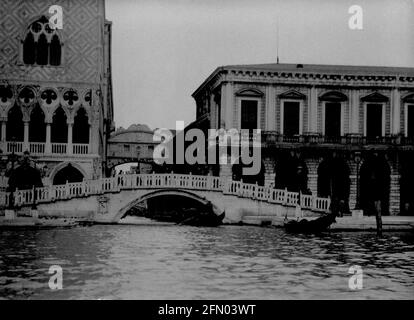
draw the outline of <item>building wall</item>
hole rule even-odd
[[[2,0],[0,4],[0,69],[0,86],[12,88],[13,97],[7,101],[0,103],[0,118],[3,127],[7,126],[8,111],[15,103],[21,107],[24,116],[24,120],[30,127],[30,113],[34,105],[38,103],[41,107],[45,114],[45,122],[50,124],[55,110],[59,107],[63,108],[67,116],[67,122],[70,126],[78,109],[83,108],[87,111],[90,128],[90,140],[88,153],[80,156],[74,155],[69,151],[65,154],[51,154],[49,149],[42,154],[31,154],[41,168],[47,167],[45,180],[48,180],[51,168],[65,162],[78,163],[82,166],[87,178],[98,177],[102,176],[102,167],[101,162],[105,160],[105,151],[106,140],[113,121],[112,91],[110,57],[110,23],[105,21],[105,7],[104,0],[87,0],[83,1],[59,0],[51,2],[46,0],[23,0],[19,1],[9,0]],[[60,5],[63,9],[63,28],[57,31],[62,45],[61,65],[57,66],[43,65],[25,65],[23,59],[23,42],[26,36],[28,26],[42,16],[51,17],[48,12],[51,5]],[[35,99],[27,104],[21,103],[18,97],[21,90],[26,87],[31,88],[35,94]],[[64,92],[71,90],[77,93],[78,99],[72,106],[63,99]],[[58,98],[50,104],[42,99],[42,93],[47,90],[53,90]],[[7,153],[7,141],[2,134],[2,151]],[[28,150],[27,140],[23,149]],[[91,95],[89,101],[85,98],[87,94]]]
[[[0,78],[10,81],[14,79],[28,83],[43,81],[49,83],[65,83],[70,82],[96,84],[100,83],[100,77],[103,73],[103,55],[104,45],[103,41],[104,23],[104,0],[86,0],[81,2],[69,0],[48,1],[44,0],[23,0],[19,1],[9,0],[2,0],[0,4],[0,26],[0,49],[2,53],[0,57],[0,64],[4,68]],[[58,67],[32,66],[25,66],[22,57],[22,48],[21,44],[25,36],[25,31],[29,24],[43,15],[49,17],[48,9],[52,4],[63,6],[63,29],[59,33],[64,44],[62,66]]]
[[[240,113],[239,111],[241,98],[235,95],[241,88],[252,88],[260,90],[264,95],[259,99],[258,97],[260,112],[260,129],[265,130],[269,130],[281,131],[281,112],[283,99],[278,96],[290,90],[294,90],[306,96],[302,101],[303,105],[302,114],[303,119],[302,132],[316,132],[322,134],[323,130],[323,102],[319,98],[325,93],[331,91],[341,92],[346,95],[348,99],[343,102],[343,130],[344,134],[353,133],[363,134],[365,125],[364,108],[365,103],[362,98],[376,92],[383,95],[388,98],[384,108],[385,116],[385,135],[389,135],[397,133],[404,133],[405,128],[404,117],[404,106],[402,102],[399,102],[398,109],[400,128],[399,132],[392,132],[392,124],[395,105],[392,104],[392,89],[349,89],[345,87],[339,88],[336,86],[318,88],[317,92],[318,96],[316,108],[316,131],[311,126],[310,112],[311,96],[310,91],[307,86],[292,86],[270,84],[264,85],[237,83],[227,83],[223,88],[224,97],[222,111],[223,120],[226,124],[226,129],[235,128],[239,126]],[[355,91],[358,101],[358,112],[354,117],[351,112],[351,98]],[[275,97],[271,100],[268,99],[269,89],[275,90]],[[352,130],[352,121],[356,121],[357,125],[357,130]],[[231,102],[230,111],[228,110],[226,102]],[[403,95],[405,91],[399,89],[399,96]],[[269,121],[267,117],[270,113],[273,117]],[[275,112],[270,112],[269,108],[275,108]]]
[[[298,99],[302,104],[302,124],[301,131],[305,136],[309,133],[323,134],[324,113],[323,108],[324,102],[320,99],[323,94],[333,91],[342,93],[347,98],[342,102],[342,117],[343,135],[356,134],[363,138],[365,130],[365,110],[367,102],[363,99],[372,94],[378,94],[387,98],[384,104],[384,137],[395,137],[406,133],[404,97],[414,93],[413,77],[409,75],[399,76],[398,74],[386,76],[377,76],[380,70],[371,77],[369,73],[356,75],[314,75],[306,77],[295,74],[286,74],[282,72],[268,73],[262,70],[258,71],[237,70],[237,66],[214,76],[211,81],[203,84],[193,95],[196,99],[215,90],[220,89],[221,95],[220,103],[221,109],[222,127],[226,129],[239,128],[240,118],[240,101],[243,97],[238,96],[241,90],[256,90],[262,93],[256,97],[260,111],[259,119],[260,129],[280,134],[282,130],[281,126],[282,118],[282,100],[279,95],[292,91],[305,97]],[[400,207],[400,184],[401,174],[399,169],[398,156],[399,152],[413,152],[413,145],[402,146],[398,151],[389,145],[379,143],[372,147],[366,147],[359,145],[347,145],[343,141],[339,145],[325,146],[320,148],[314,144],[311,151],[302,152],[307,145],[299,141],[295,144],[283,143],[273,145],[270,151],[265,148],[262,153],[265,169],[265,185],[272,185],[278,179],[275,169],[280,153],[284,150],[297,150],[308,168],[308,187],[312,193],[316,195],[318,190],[318,168],[324,158],[331,157],[336,154],[343,158],[349,170],[349,206],[352,210],[356,206],[357,190],[357,177],[360,173],[354,160],[355,152],[360,152],[363,160],[374,153],[386,158],[390,168],[389,214],[398,214]],[[221,166],[221,175],[230,176],[231,168],[227,166]],[[206,105],[204,111],[209,112]],[[413,70],[409,71],[414,74]]]

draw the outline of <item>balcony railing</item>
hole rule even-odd
[[[37,142],[30,142],[29,146],[29,150],[31,154],[44,154],[45,152],[45,143]]]
[[[8,153],[13,153],[11,152],[18,153],[22,153],[23,151],[23,142],[6,142],[7,146],[6,149]]]
[[[52,154],[66,154],[67,152],[67,144],[65,143],[51,143],[51,146]]]
[[[274,131],[264,131],[262,134],[262,143],[268,146],[273,144],[284,143],[320,144],[336,144],[359,145],[392,145],[397,146],[410,145],[414,145],[414,138],[410,137],[404,137],[400,135],[373,137],[366,137],[359,134],[348,134],[344,136],[327,136],[314,133],[307,133],[300,135],[287,136]]]
[[[85,155],[89,154],[90,150],[89,144],[72,144],[71,146],[67,143],[52,143],[48,144],[44,142],[30,142],[26,143],[22,142],[13,142],[7,141],[5,142],[0,142],[0,149],[8,153],[15,153],[20,154],[26,151],[26,150],[30,152],[30,154],[37,155],[51,154],[62,155],[72,154],[75,155]]]
[[[73,154],[79,155],[80,154],[88,154],[89,152],[89,145],[87,144],[73,144]]]

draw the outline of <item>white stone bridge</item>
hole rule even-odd
[[[126,214],[128,210],[143,201],[165,195],[175,195],[190,198],[204,204],[211,202],[216,215],[225,212],[225,221],[236,223],[242,220],[244,216],[258,216],[279,217],[300,215],[305,216],[314,216],[329,211],[330,203],[330,198],[319,198],[311,195],[307,195],[235,181],[213,176],[200,176],[169,173],[170,174],[141,174],[119,175],[114,177],[95,180],[88,180],[78,183],[68,183],[64,185],[54,185],[28,190],[17,190],[12,194],[14,206],[17,212],[30,212],[29,208],[35,205],[40,216],[72,217],[100,222],[116,223]],[[10,200],[10,193],[3,193],[0,200],[3,208],[7,207]]]

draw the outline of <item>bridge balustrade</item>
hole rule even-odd
[[[295,192],[291,192],[287,191],[285,193],[285,203],[286,205],[295,206],[298,204],[299,197],[299,193]]]
[[[314,196],[312,195],[305,195],[301,194],[301,198],[300,203],[303,208],[311,209],[313,207],[313,203],[315,200]]]
[[[14,197],[14,205],[19,206],[32,205],[35,203],[46,203],[55,201],[101,194],[118,192],[129,189],[150,189],[173,188],[221,192],[225,195],[232,195],[244,198],[289,206],[295,206],[299,205],[303,208],[310,209],[316,211],[328,212],[330,205],[330,198],[319,198],[312,195],[304,195],[300,193],[276,189],[255,184],[250,184],[239,181],[226,180],[219,177],[176,174],[172,173],[170,174],[142,174],[120,175],[113,177],[96,180],[87,180],[77,183],[68,183],[64,185],[55,185],[38,188],[30,190],[17,190],[13,193]],[[5,207],[8,203],[8,192],[0,192],[0,206]]]
[[[287,191],[286,190],[276,189],[271,189],[270,192],[269,199],[268,201],[272,203],[283,204],[285,200],[285,195]]]
[[[48,202],[51,197],[50,192],[52,189],[48,187],[40,187],[35,189],[35,198],[38,203],[47,202]]]

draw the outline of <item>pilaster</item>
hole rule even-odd
[[[400,93],[398,89],[394,88],[392,91],[391,101],[391,105],[392,121],[391,130],[392,134],[398,134],[401,132],[400,123],[401,108],[400,97]]]

